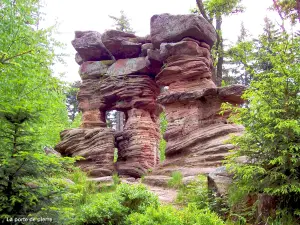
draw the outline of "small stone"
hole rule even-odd
[[[153,50],[154,48],[152,43],[146,43],[142,45],[141,48],[141,52],[140,56],[142,57],[146,57],[147,55],[148,48],[149,49]]]

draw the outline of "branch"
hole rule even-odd
[[[278,13],[282,21],[282,24],[280,26],[283,31],[285,31],[284,23],[284,19],[281,12],[280,8],[277,2],[277,0],[273,0],[273,3],[276,9],[276,10]]]
[[[197,6],[198,7],[200,12],[205,19],[210,23],[212,24],[212,18],[209,18],[206,13],[204,7],[202,0],[196,0]]]
[[[298,15],[299,22],[300,24],[300,0],[297,0],[296,5],[296,7]]]
[[[3,60],[3,58],[1,62],[3,64],[10,60],[14,58],[19,57],[23,55],[27,54],[33,51],[34,50],[31,50],[21,53],[18,54],[7,58]]]

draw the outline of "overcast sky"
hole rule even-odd
[[[78,73],[79,66],[74,59],[75,51],[70,43],[74,38],[74,30],[95,30],[101,33],[108,29],[112,29],[113,22],[108,15],[119,16],[122,9],[130,19],[132,28],[136,31],[136,35],[143,36],[150,33],[150,19],[152,15],[164,13],[177,14],[188,14],[191,8],[195,7],[195,0],[106,0],[44,0],[46,5],[43,10],[46,14],[43,26],[52,26],[56,21],[60,24],[58,30],[59,33],[54,37],[66,45],[65,52],[69,54],[69,57],[65,57],[66,66],[57,63],[54,68],[54,74],[65,73],[64,80],[71,81],[80,80]],[[276,15],[266,9],[272,5],[272,0],[244,0],[243,4],[246,8],[244,13],[224,18],[223,23],[223,37],[229,41],[226,43],[235,42],[239,34],[241,21],[243,21],[247,30],[255,36],[262,32],[263,19],[267,15],[272,18],[276,19]]]

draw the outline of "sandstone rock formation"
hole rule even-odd
[[[228,102],[234,104],[239,104],[243,102],[240,97],[245,86],[237,85],[221,88],[216,87],[212,79],[212,71],[213,67],[210,52],[210,47],[217,38],[212,26],[200,17],[187,15],[183,16],[173,16],[166,14],[153,16],[151,20],[151,37],[155,47],[159,47],[159,51],[156,50],[156,55],[151,57],[163,61],[163,69],[157,74],[156,79],[157,84],[167,86],[168,90],[160,95],[157,100],[165,107],[166,116],[168,121],[168,126],[164,137],[167,142],[166,153],[166,161],[157,167],[152,174],[163,175],[170,175],[172,171],[181,171],[185,177],[199,173],[207,173],[215,167],[219,166],[229,150],[233,149],[233,145],[225,143],[230,134],[239,134],[243,129],[243,127],[227,123],[228,114],[220,115],[220,107],[223,102]],[[174,25],[174,30],[170,27]]]
[[[114,170],[113,160],[114,158],[114,138],[112,130],[108,128],[99,128],[83,129],[77,128],[79,129],[64,130],[66,131],[61,132],[61,137],[62,141],[54,148],[65,156],[72,156],[70,157],[79,156],[86,158],[77,162],[77,163],[84,171],[89,172],[91,176],[97,177],[102,176],[107,176],[112,174]]]
[[[244,128],[227,122],[228,113],[220,115],[220,107],[223,102],[238,104],[243,102],[240,97],[245,87],[240,85],[218,88],[212,80],[212,73],[213,65],[210,53],[210,49],[216,39],[216,33],[211,24],[201,17],[194,15],[175,15],[164,14],[152,16],[151,21],[151,36],[141,37],[120,31],[108,30],[103,34],[93,31],[75,31],[75,39],[72,43],[77,52],[75,59],[80,66],[79,72],[82,82],[77,98],[79,102],[79,108],[83,115],[81,127],[76,129],[66,130],[61,133],[62,141],[56,148],[62,155],[79,156],[84,156],[85,160],[78,162],[81,167],[95,176],[110,176],[115,169],[119,174],[139,177],[154,168],[153,175],[167,175],[176,170],[182,171],[185,176],[194,175],[198,173],[205,173],[220,165],[223,158],[233,146],[224,142],[233,133],[238,134]],[[162,105],[164,106],[168,122],[165,138],[168,142],[166,152],[166,160],[163,164],[159,165],[158,145],[160,138],[158,118],[163,109]],[[117,110],[125,113],[125,124],[122,132],[113,132],[106,124],[106,113],[112,110]],[[114,148],[118,149],[118,161],[113,164],[113,156]],[[167,91],[159,93],[163,85]]]
[[[154,80],[155,73],[150,69],[150,61],[145,57],[140,57],[142,45],[148,43],[148,38],[141,38],[131,34],[119,31],[109,30],[102,35],[91,31],[75,33],[75,39],[72,43],[77,52],[76,60],[80,65],[79,73],[82,81],[77,98],[79,102],[79,108],[82,113],[82,121],[81,128],[68,130],[61,132],[62,141],[55,148],[64,155],[86,157],[78,163],[85,171],[89,171],[92,176],[107,176],[112,174],[115,169],[121,174],[139,177],[158,164],[159,160],[158,147],[160,136],[158,125],[158,118],[162,108],[156,101],[160,89]],[[112,110],[117,110],[125,113],[125,124],[122,132],[114,133],[112,129],[107,127],[106,120],[106,113]],[[114,165],[113,160],[114,148],[118,148],[118,160]]]

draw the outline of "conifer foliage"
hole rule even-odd
[[[262,193],[273,196],[277,200],[279,209],[285,209],[299,216],[300,190],[300,109],[300,58],[299,37],[295,37],[291,34],[275,32],[271,23],[267,20],[267,25],[264,34],[259,37],[255,61],[251,68],[247,68],[252,74],[252,80],[248,89],[243,95],[248,101],[248,106],[240,108],[231,108],[233,111],[232,121],[243,124],[246,130],[243,136],[233,138],[233,142],[238,148],[230,158],[228,166],[235,175],[237,188],[246,194],[251,193]],[[246,156],[247,162],[242,164],[236,163],[236,159],[241,156]]]

